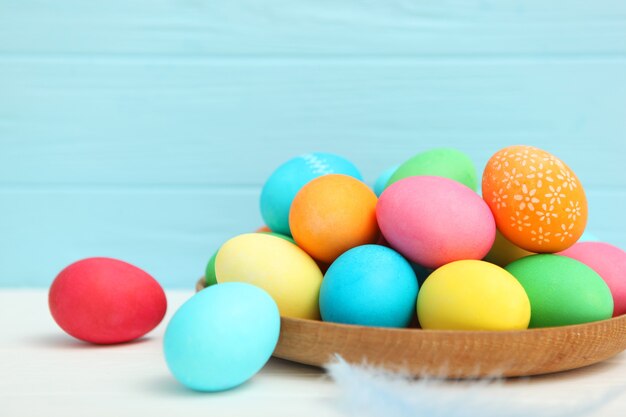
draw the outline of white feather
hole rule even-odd
[[[449,380],[438,378],[424,378],[414,379],[405,374],[390,372],[383,369],[365,365],[351,365],[338,356],[336,360],[325,367],[342,392],[341,406],[348,414],[356,416],[414,417],[418,416],[431,417],[551,417],[580,417],[589,415],[616,398],[626,390],[624,386],[615,387],[594,398],[568,398],[567,404],[561,401],[546,401],[545,397],[530,397],[521,394],[520,390],[527,382],[516,380],[515,386],[508,384],[506,378],[497,378],[466,380]]]

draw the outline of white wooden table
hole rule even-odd
[[[261,372],[250,381],[237,389],[217,394],[196,393],[181,386],[169,374],[162,355],[161,341],[165,325],[178,306],[192,295],[192,291],[168,291],[168,315],[161,325],[147,337],[136,343],[105,347],[92,346],[75,340],[62,332],[52,320],[47,308],[47,292],[43,290],[0,290],[0,417],[75,416],[185,416],[272,416],[314,417],[347,415],[341,405],[345,399],[342,392],[334,382],[320,370],[276,359],[272,359]],[[604,363],[583,369],[554,375],[508,381],[497,390],[520,400],[532,399],[535,405],[565,405],[601,397],[608,390],[621,387],[621,391],[603,407],[588,415],[626,417],[626,355],[622,354]]]

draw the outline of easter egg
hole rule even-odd
[[[374,192],[378,198],[382,193],[386,187],[389,180],[395,171],[398,169],[399,165],[388,168],[382,172],[377,179],[374,185]]]
[[[488,162],[483,175],[482,187],[483,197],[493,212],[498,229],[512,243],[530,252],[543,253],[552,253],[561,251],[573,245],[583,234],[587,220],[587,200],[580,181],[571,169],[559,159],[547,152],[531,146],[510,146],[496,153]]]
[[[515,276],[524,288],[529,298],[531,306],[531,316],[530,327],[546,327],[578,324],[611,318],[613,311],[613,300],[609,288],[599,275],[590,268],[582,263],[568,257],[548,254],[527,256],[508,265],[505,269]]]
[[[77,339],[98,344],[112,344],[126,342],[139,338],[153,329],[160,323],[166,312],[167,301],[163,290],[157,281],[141,269],[120,260],[99,257],[80,260],[68,266],[59,273],[49,289],[49,306],[52,316],[58,325],[66,332]]]
[[[289,223],[289,214],[292,201],[300,189],[312,179],[329,174],[345,174],[361,180],[362,176],[356,167],[349,161],[337,155],[325,153],[312,153],[296,157],[284,163],[274,171],[265,183],[262,189],[260,201],[261,214],[266,224],[272,231],[287,235],[291,235]]]
[[[210,259],[206,267],[205,274],[205,286],[217,284],[217,281],[215,269],[215,262],[219,248],[213,255]],[[261,228],[254,232],[257,233],[265,234],[277,237],[287,241],[293,244],[296,242],[290,237],[282,234],[277,233]]]
[[[394,172],[387,183],[387,187],[402,179],[413,176],[435,176],[448,178],[456,181],[476,191],[478,182],[476,169],[470,158],[462,152],[455,149],[447,148],[436,148],[420,153],[414,156],[399,166]]]
[[[497,230],[494,244],[484,260],[502,267],[504,267],[516,260],[526,256],[533,255],[534,253],[525,250],[513,244],[498,231]]]
[[[322,319],[326,321],[348,324],[388,327],[407,327],[415,313],[415,306],[418,289],[417,279],[410,265],[400,254],[391,249],[376,245],[364,245],[349,250],[338,257],[325,274],[320,291],[319,303]]]
[[[212,256],[207,264],[205,271],[205,286],[209,286],[217,284],[217,281],[215,269],[215,262],[219,248]]]
[[[178,309],[168,324],[164,337],[163,346],[165,360],[173,376],[181,383],[191,389],[210,392],[226,390],[237,386],[253,377],[265,364],[272,354],[277,343],[280,329],[280,318],[277,306],[273,300],[266,292],[255,286],[243,283],[227,283],[210,287],[196,294]]]
[[[375,211],[377,199],[373,191],[368,188],[364,183],[352,177],[338,174],[332,174],[314,179],[301,189],[293,200],[289,219],[292,235],[299,246],[314,258],[325,263],[331,263],[340,255],[349,249],[358,246],[377,242],[380,233],[377,225]]]
[[[229,240],[219,250],[215,264],[217,281],[220,285],[225,282],[245,282],[262,288],[275,300],[282,316],[311,319],[319,319],[319,311],[318,302],[320,285],[323,277],[319,267],[310,256],[297,246],[284,239],[271,235],[258,233],[242,234]]]
[[[590,267],[603,279],[610,289],[613,299],[614,304],[613,317],[626,314],[626,252],[619,248],[607,243],[597,242],[579,242],[559,254],[579,261]]]
[[[273,232],[267,232],[263,231],[265,232],[258,232],[260,233],[269,235],[277,237],[287,241],[293,244],[295,244],[295,240],[292,237],[284,235],[279,233]]]
[[[384,191],[379,200],[376,211],[379,226],[383,235],[391,246],[412,261],[427,268],[434,269],[454,261],[468,259],[481,259],[488,253],[494,242],[496,230],[493,217],[486,203],[471,189],[455,181],[441,177],[416,176],[403,179],[393,184]]]
[[[448,264],[436,270],[426,279],[419,292],[417,303],[417,313],[420,324],[423,329],[461,330],[522,330],[528,327],[531,314],[529,299],[520,283],[506,270],[490,263],[476,260],[463,260]]]

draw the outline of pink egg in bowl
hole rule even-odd
[[[619,248],[610,244],[601,242],[579,242],[558,254],[575,259],[585,264],[591,268],[602,277],[608,286],[613,297],[614,305],[613,318],[626,313],[626,252]]]
[[[494,243],[496,232],[495,220],[488,206],[481,197],[468,187],[447,178],[430,176],[414,176],[398,181],[386,189],[380,197],[376,209],[377,218],[382,234],[390,245],[412,261],[428,268],[434,269],[454,261],[473,259],[478,260],[485,257]]]

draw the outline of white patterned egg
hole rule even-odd
[[[561,251],[573,245],[583,233],[587,222],[587,202],[584,190],[577,176],[566,164],[552,154],[531,146],[516,145],[504,148],[491,157],[484,171],[482,182],[482,193],[494,216],[498,230],[509,240],[516,245],[528,251],[539,253],[553,253]]]

